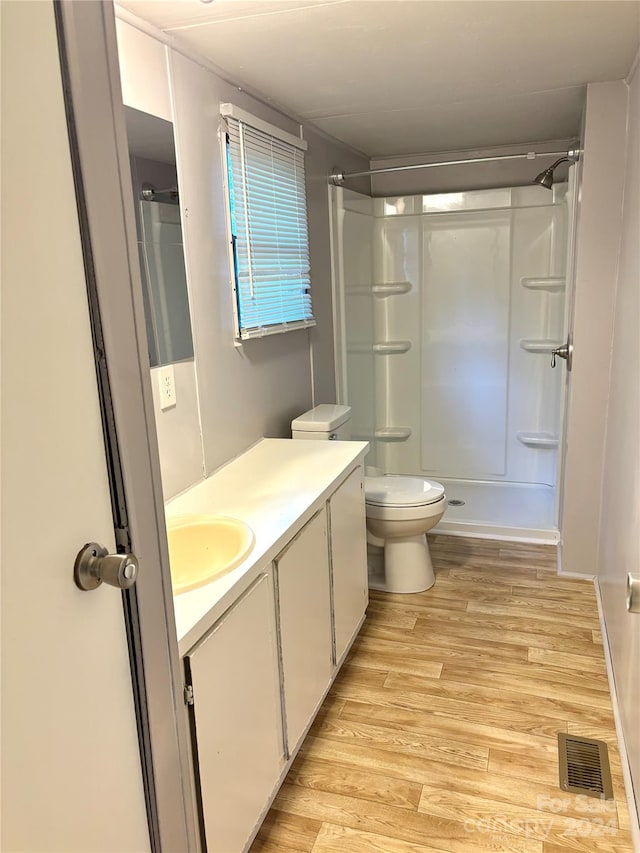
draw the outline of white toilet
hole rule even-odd
[[[427,590],[434,584],[435,578],[425,533],[434,527],[443,516],[446,506],[445,488],[440,484],[420,477],[397,475],[365,476],[366,520],[370,543],[384,547],[384,581],[369,584],[373,587],[396,593],[413,593]],[[348,440],[351,436],[351,407],[325,404],[316,407],[291,422],[293,439]]]

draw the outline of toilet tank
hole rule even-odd
[[[291,426],[293,439],[320,440],[349,440],[351,436],[351,407],[342,405],[321,404],[301,415],[292,421]]]

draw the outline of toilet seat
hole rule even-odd
[[[387,475],[374,477],[365,477],[365,501],[368,506],[376,507],[415,508],[419,507],[424,508],[432,504],[439,503],[444,499],[445,493],[444,486],[436,482],[424,478],[399,475]]]
[[[368,500],[365,505],[367,519],[386,521],[400,521],[426,520],[435,516],[442,516],[446,502],[445,494],[440,498],[427,504],[408,506],[410,505],[399,506],[369,503]]]

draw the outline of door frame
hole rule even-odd
[[[580,213],[580,206],[582,175],[582,157],[577,162],[570,164],[568,172],[568,186],[571,192],[570,204],[571,208],[567,210],[567,235],[565,278],[566,283],[563,331],[562,343],[573,337],[575,302],[576,247],[578,220]],[[560,362],[559,368],[564,371],[564,377],[560,405],[560,414],[561,418],[556,469],[555,512],[556,523],[560,534],[560,540],[558,544],[559,570],[562,571],[562,540],[565,492],[565,480],[567,445],[569,434],[568,426],[569,420],[569,407],[571,391],[571,373],[566,367],[566,362]]]
[[[198,851],[200,847],[184,700],[184,681],[176,634],[158,448],[151,385],[126,132],[119,73],[114,9],[111,0],[84,3],[54,0],[72,160],[103,415],[103,425],[110,469],[117,549],[134,551],[141,567],[135,587],[123,593],[151,847],[153,851]],[[95,595],[116,594],[102,588]]]

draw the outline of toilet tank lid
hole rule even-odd
[[[442,484],[419,477],[415,477],[399,475],[383,475],[385,476],[364,477],[366,503],[382,506],[419,506],[433,503],[443,498],[445,490]]]
[[[346,422],[351,416],[351,408],[345,405],[321,404],[301,415],[292,421],[291,426],[292,430],[314,432],[322,432],[334,430]]]

